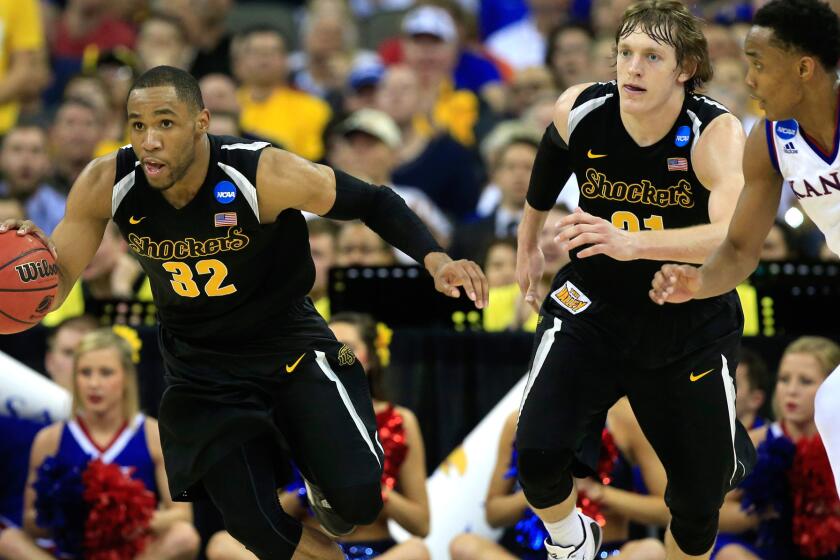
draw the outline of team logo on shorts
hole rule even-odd
[[[236,197],[236,188],[234,184],[229,181],[221,181],[214,187],[214,194],[215,198],[219,203],[228,204],[234,201]]]
[[[691,129],[687,126],[684,125],[679,127],[676,133],[675,140],[675,145],[678,147],[682,147],[686,146],[689,142],[690,139]]]
[[[356,360],[355,356],[350,348],[346,345],[342,345],[338,353],[338,361],[341,366],[349,366],[354,364]]]
[[[591,300],[586,296],[570,281],[566,281],[564,285],[559,289],[553,292],[551,296],[554,300],[573,314],[578,314],[585,310],[591,303]]]
[[[791,119],[790,120],[780,121],[776,123],[775,128],[776,135],[783,140],[790,140],[796,136],[798,129],[798,124],[795,120]]]

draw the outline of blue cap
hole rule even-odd
[[[348,79],[349,87],[354,90],[358,90],[364,87],[377,85],[384,73],[384,67],[379,64],[368,64],[352,70]]]

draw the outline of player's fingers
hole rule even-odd
[[[593,233],[583,233],[570,240],[563,244],[563,250],[570,251],[583,245],[591,244],[595,244],[603,241],[603,238],[601,234]]]
[[[477,274],[479,281],[478,301],[480,302],[479,308],[483,308],[487,306],[489,302],[489,285],[486,276],[481,268],[475,262],[470,262],[470,264]]]
[[[459,292],[457,286],[452,283],[442,274],[439,274],[435,281],[436,283],[436,289],[440,292],[450,297],[459,297]]]
[[[532,287],[528,291],[525,298],[526,303],[536,312],[539,313],[540,303],[541,299],[536,289]]]
[[[603,244],[596,244],[578,252],[578,258],[585,258],[597,255],[606,253],[607,249],[607,246]]]
[[[9,218],[11,219],[6,219],[0,222],[0,233],[10,230],[19,228],[18,227],[25,221],[14,218]]]
[[[472,268],[469,262],[466,261],[458,264],[463,278],[463,286],[470,300],[476,302],[477,300],[480,280],[479,277]]]
[[[666,302],[665,301],[661,294],[652,288],[649,292],[649,296],[652,301],[658,305],[662,305]]]
[[[470,293],[473,295],[469,298],[475,302],[477,308],[482,308],[483,306],[485,295],[482,283],[483,274],[480,268],[474,263],[470,261],[464,261],[464,269],[469,279],[468,295]]]

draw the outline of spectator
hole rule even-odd
[[[760,260],[767,261],[777,261],[794,260],[796,257],[794,238],[795,234],[794,230],[781,221],[775,221],[763,243],[760,255]]]
[[[241,118],[242,128],[281,144],[294,153],[314,161],[320,159],[323,154],[322,132],[330,117],[330,107],[323,101],[308,94],[291,89],[287,83],[287,63],[284,39],[278,31],[269,27],[256,27],[242,34],[235,58],[243,83],[238,93],[239,102],[242,109]]]
[[[717,61],[724,58],[741,56],[741,48],[734,35],[730,33],[729,28],[723,25],[714,23],[707,23],[702,30],[707,41],[709,56],[714,66]]]
[[[770,397],[772,388],[770,374],[766,364],[761,356],[748,348],[742,348],[741,357],[736,372],[736,414],[739,421],[749,430],[758,428],[766,424],[769,420],[762,413],[765,409],[769,411]]]
[[[555,87],[560,91],[577,84],[593,81],[592,71],[594,38],[592,31],[587,25],[576,23],[569,23],[556,28],[549,34],[547,44],[546,65],[550,70],[554,79]]]
[[[615,35],[624,12],[633,2],[633,0],[592,0],[591,19],[592,26],[595,36],[599,38],[608,37],[612,40],[612,44],[615,45]]]
[[[165,65],[187,70],[189,65],[192,55],[186,31],[180,19],[161,12],[157,12],[150,15],[142,24],[138,33],[136,50],[139,60],[140,70],[144,71],[157,66]]]
[[[47,151],[47,136],[45,130],[38,125],[22,123],[13,128],[5,135],[0,152],[0,172],[4,178],[0,185],[0,196],[10,196],[22,204],[26,216],[49,235],[64,215],[65,198],[46,182],[50,169]]]
[[[591,78],[595,81],[610,81],[616,79],[616,70],[615,41],[614,37],[605,36],[595,40],[592,47],[592,55]]]
[[[343,222],[340,227],[337,240],[336,266],[390,266],[396,263],[393,249],[378,235],[361,222]]]
[[[556,27],[566,23],[569,19],[569,0],[528,0],[529,16],[507,26],[495,32],[488,37],[486,43],[491,53],[517,69],[544,65],[547,50],[546,45],[549,32]]]
[[[116,224],[112,220],[107,227],[100,246],[61,306],[47,315],[42,322],[47,326],[53,326],[67,318],[87,313],[108,322],[109,318],[102,307],[102,303],[118,300],[148,302],[152,301],[151,289],[147,278],[134,257],[129,254],[127,245],[123,239]]]
[[[522,216],[531,173],[537,153],[538,142],[529,137],[512,137],[499,151],[492,174],[494,183],[501,191],[501,201],[495,210],[488,216],[474,223],[462,226],[456,230],[450,253],[455,258],[464,258],[480,262],[487,251],[488,244],[495,238],[516,237],[517,228]]]
[[[212,134],[237,136],[252,141],[267,141],[267,139],[249,132],[241,128],[240,109],[236,91],[236,86],[232,78],[226,75],[217,73],[205,75],[199,82],[205,106],[211,113],[211,118],[208,132]],[[278,143],[274,142],[274,146],[281,147]]]
[[[505,238],[495,238],[489,243],[483,263],[483,267],[488,281],[488,285],[491,289],[512,285],[516,283],[515,267],[516,267],[516,243],[515,238],[511,237]]]
[[[315,279],[309,295],[319,313],[327,321],[330,317],[330,306],[328,290],[329,271],[336,263],[336,249],[337,225],[332,221],[321,218],[311,219],[307,224],[309,231],[309,241],[312,258],[315,269]]]
[[[187,29],[191,44],[196,52],[190,68],[190,73],[198,79],[210,74],[231,74],[230,55],[232,38],[227,31],[227,18],[235,0],[199,0],[199,6],[188,11],[194,14],[200,23],[196,30]]]
[[[133,49],[136,38],[136,31],[127,23],[119,20],[111,15],[108,0],[68,0],[65,8],[56,24],[52,46],[54,82],[52,88],[58,92],[62,92],[67,80],[81,70],[82,59],[86,52],[104,52],[120,47]]]
[[[395,65],[387,68],[377,92],[377,107],[389,115],[400,129],[402,143],[398,152],[399,165],[393,172],[392,177],[395,183],[416,186],[425,192],[436,205],[449,215],[462,221],[473,214],[478,198],[481,185],[478,162],[474,155],[460,144],[448,132],[431,130],[420,115],[420,99],[418,81],[415,72],[406,65]]]
[[[346,162],[345,167],[348,172],[377,185],[393,189],[420,218],[426,225],[442,247],[448,247],[452,229],[451,224],[439,209],[422,190],[411,186],[393,184],[391,176],[397,162],[397,151],[401,143],[401,135],[398,127],[388,115],[375,109],[363,109],[352,114],[345,120],[340,128],[347,144]],[[405,263],[414,263],[412,259],[405,254],[397,253],[398,260]]]
[[[190,504],[173,502],[169,492],[157,422],[139,412],[137,373],[132,357],[135,351],[126,340],[109,329],[102,329],[85,334],[77,349],[73,369],[73,417],[69,420],[56,422],[39,431],[32,446],[28,484],[24,498],[24,530],[10,528],[0,533],[0,555],[11,560],[62,558],[72,551],[63,547],[75,543],[81,550],[86,526],[85,519],[55,524],[69,532],[74,530],[81,534],[53,534],[50,527],[52,519],[42,511],[55,511],[46,496],[37,494],[42,491],[34,482],[44,475],[39,469],[51,456],[62,467],[84,472],[92,458],[125,467],[125,475],[140,482],[154,497],[155,508],[148,526],[149,542],[136,560],[175,560],[195,558],[200,544],[198,535],[192,525],[192,509]],[[53,485],[43,485],[69,500],[82,500],[82,488],[74,487],[72,482],[57,478]],[[34,541],[38,538],[56,537],[55,550],[50,554]],[[115,542],[122,544],[138,535],[120,535],[120,521],[114,520]],[[114,492],[109,498],[126,507],[132,507],[126,496]],[[105,494],[94,496],[94,500],[105,499]]]
[[[97,74],[77,74],[70,79],[65,88],[62,99],[80,99],[95,107],[103,126],[103,138],[95,150],[94,157],[100,157],[128,143],[126,138],[125,117],[124,107],[115,107],[111,98],[112,93],[108,85],[102,77]]]
[[[343,4],[313,3],[305,14],[301,28],[301,42],[303,49],[292,54],[288,59],[294,87],[330,102],[333,107],[340,108],[340,94],[347,80],[352,68],[379,64],[379,58],[374,52],[358,49],[358,30],[352,17]]]
[[[54,420],[48,416],[35,418],[20,418],[14,415],[0,415],[0,432],[3,436],[0,440],[0,478],[3,482],[0,486],[0,532],[7,527],[21,527],[23,520],[23,499],[29,467],[29,458],[33,440],[37,432]],[[44,365],[47,373],[52,380],[68,392],[72,394],[72,377],[74,353],[82,337],[87,333],[97,328],[97,322],[89,316],[80,316],[68,320],[59,325],[47,335],[47,348]]]
[[[93,159],[97,145],[104,136],[103,123],[95,107],[80,99],[66,99],[59,107],[50,131],[50,150],[54,176],[54,183],[59,192],[67,193],[85,166]]]
[[[13,0],[0,3],[0,83],[0,137],[7,132],[16,121],[21,105],[36,99],[48,81],[49,72],[46,62],[45,43],[38,0]]]
[[[462,144],[470,147],[475,141],[474,128],[479,117],[479,99],[469,90],[455,88],[453,77],[459,54],[458,37],[454,21],[447,11],[437,6],[425,5],[416,8],[407,14],[402,22],[404,62],[416,73],[420,99],[420,111],[429,121],[430,125],[445,129]]]
[[[557,96],[553,77],[549,69],[543,66],[535,66],[516,71],[510,84],[507,105],[507,115],[513,118],[518,118],[541,97],[553,96],[556,101]]]
[[[343,113],[350,113],[365,108],[376,108],[376,101],[377,89],[385,70],[383,66],[377,62],[373,64],[361,64],[353,68],[348,77],[343,99]]]
[[[98,328],[98,321],[90,315],[79,315],[64,320],[51,329],[46,338],[47,347],[44,364],[45,370],[51,379],[72,394],[72,382],[73,362],[75,351],[84,335]]]

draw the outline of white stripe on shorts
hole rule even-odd
[[[532,367],[528,374],[528,378],[519,410],[520,415],[533,385],[550,351],[554,341],[555,335],[560,329],[562,325],[562,321],[558,318],[554,316],[554,323],[552,327],[544,332],[541,338],[534,356]]]
[[[332,369],[324,353],[323,352],[315,350],[316,362],[327,378],[335,384],[342,401],[349,413],[363,439],[376,459],[377,463],[381,466],[380,459],[374,448],[373,443],[361,419],[355,409],[348,393],[336,374]]]
[[[733,457],[733,472],[730,479],[730,485],[739,471],[739,466],[742,466],[737,456],[735,445],[735,437],[736,431],[735,427],[736,417],[735,403],[736,397],[736,390],[728,369],[728,364],[725,356],[721,354],[722,363],[721,372],[727,404],[727,410],[729,415]]]

